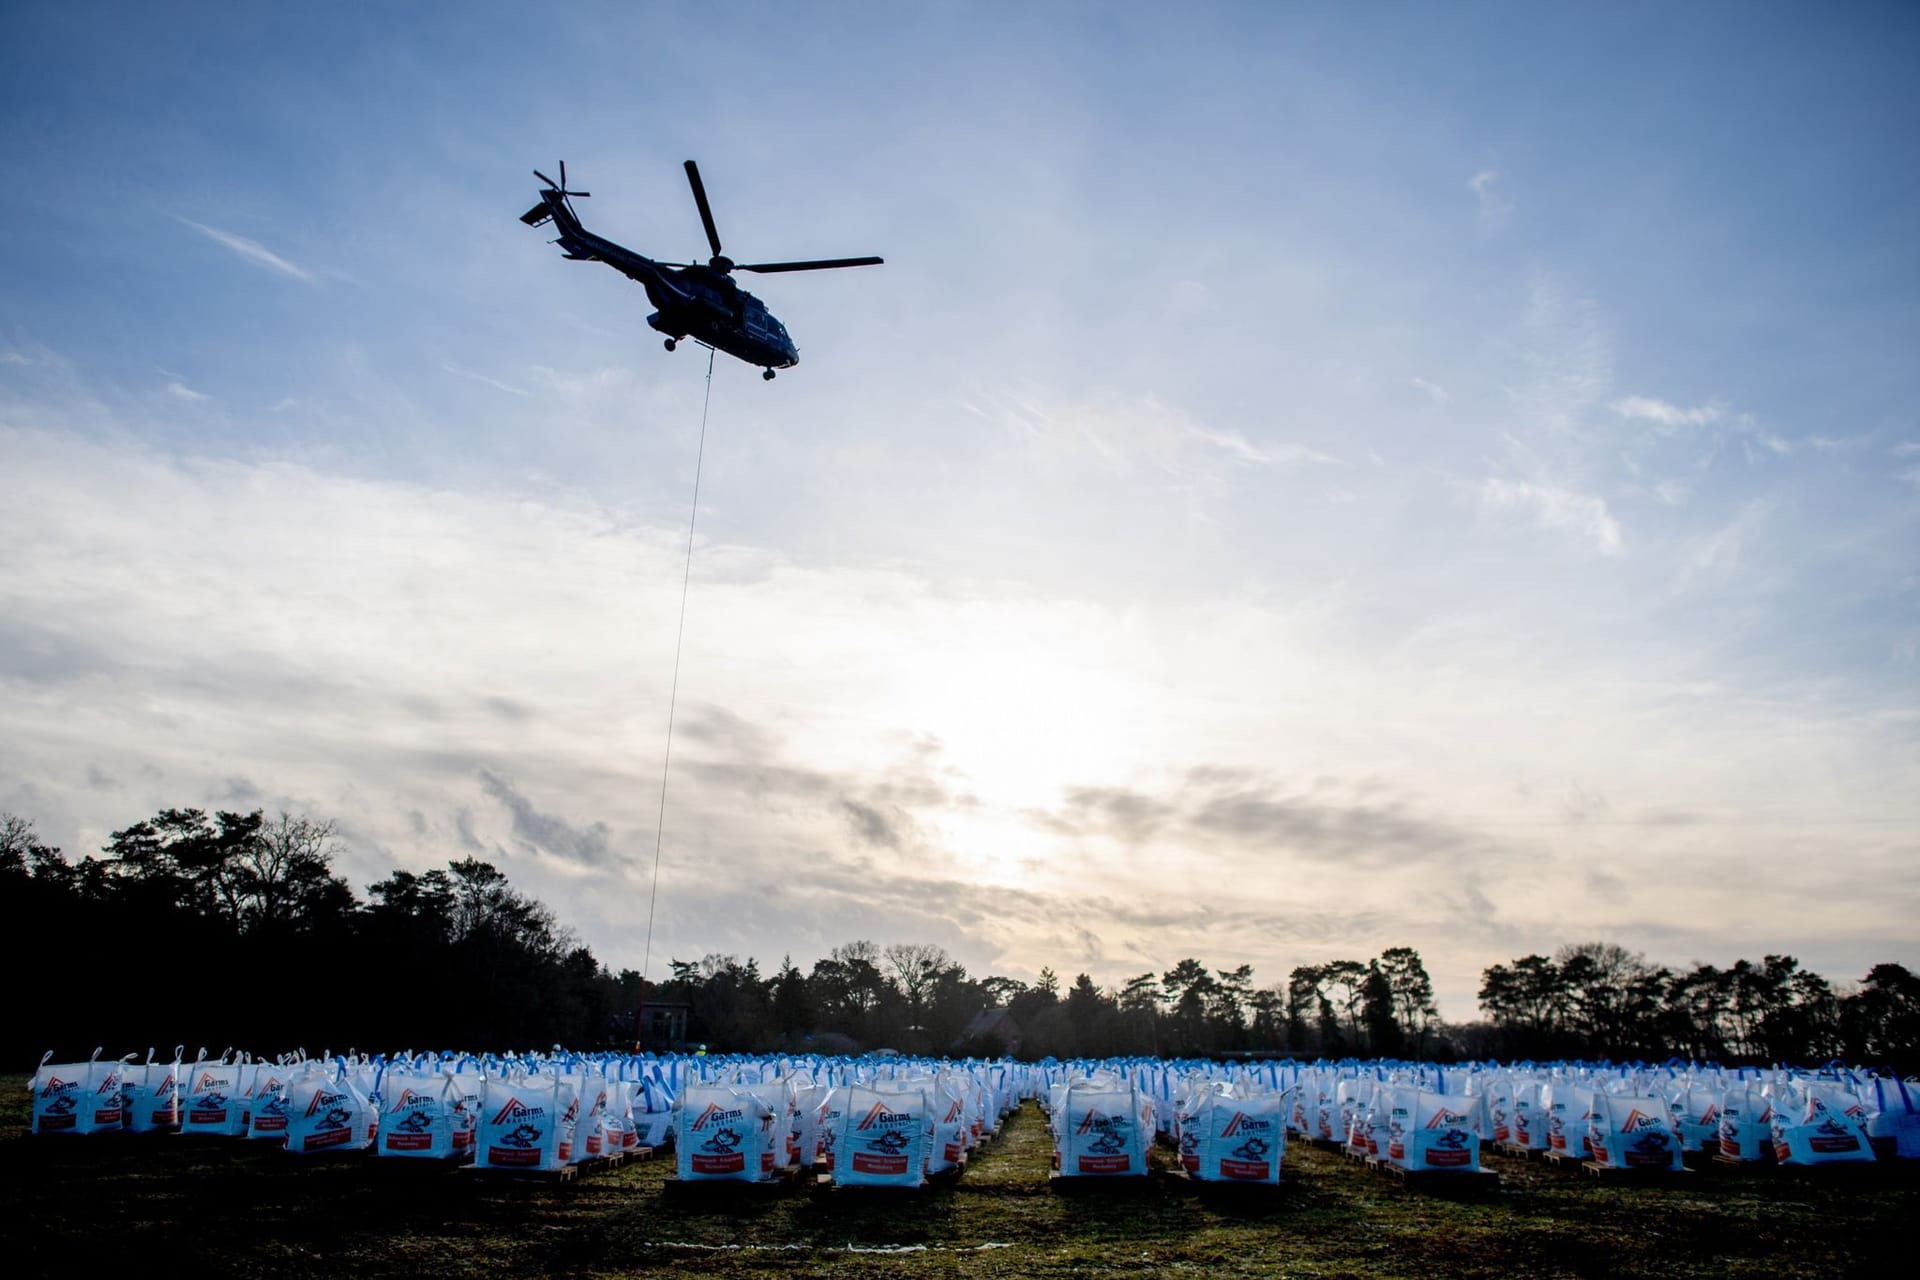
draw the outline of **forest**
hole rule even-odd
[[[279,1052],[416,1048],[631,1047],[648,1031],[671,1026],[671,1043],[649,1036],[649,1049],[702,1045],[713,1051],[902,1052],[1017,1056],[1202,1055],[1555,1058],[1815,1062],[1835,1057],[1911,1070],[1920,1064],[1920,978],[1898,963],[1875,964],[1859,981],[1837,985],[1784,955],[1676,970],[1607,942],[1577,944],[1491,966],[1483,973],[1478,1021],[1441,1023],[1425,962],[1412,947],[1295,966],[1280,984],[1258,985],[1250,965],[1214,969],[1195,957],[1104,986],[1084,972],[1065,982],[1049,967],[1034,981],[971,973],[937,945],[851,940],[806,967],[717,954],[671,961],[646,991],[638,971],[610,972],[546,906],[515,889],[496,866],[469,856],[421,873],[396,869],[358,894],[334,868],[341,850],[332,823],[300,815],[168,809],[113,834],[99,854],[74,861],[40,841],[28,819],[0,813],[0,953],[19,980],[0,1050],[23,1062],[50,1047],[82,1053],[98,1043]]]

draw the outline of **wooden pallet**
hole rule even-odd
[[[458,1173],[477,1175],[475,1181],[491,1180],[554,1183],[572,1182],[578,1175],[580,1167],[571,1164],[552,1169],[509,1169],[478,1166],[476,1163],[459,1166]]]
[[[1344,1145],[1341,1149],[1342,1156],[1349,1162],[1365,1164],[1375,1159],[1372,1153],[1364,1149]]]
[[[1198,1178],[1181,1166],[1163,1169],[1156,1167],[1150,1170],[1150,1176],[1163,1181],[1168,1186],[1199,1194],[1227,1196],[1269,1194],[1289,1184],[1283,1176],[1281,1180],[1272,1182],[1247,1180],[1211,1180]]]
[[[1550,1167],[1568,1169],[1576,1167],[1586,1160],[1585,1155],[1550,1149],[1541,1150],[1540,1159]]]
[[[1604,1165],[1592,1160],[1582,1160],[1579,1167],[1587,1176],[1603,1184],[1659,1185],[1691,1181],[1695,1171],[1684,1168],[1632,1168]]]
[[[1497,1154],[1520,1160],[1538,1160],[1544,1153],[1544,1149],[1531,1147],[1524,1144],[1507,1141],[1494,1142],[1494,1149]]]
[[[1375,1157],[1367,1162],[1369,1168],[1411,1188],[1426,1191],[1469,1192],[1483,1192],[1498,1191],[1501,1179],[1497,1172],[1484,1169],[1447,1170],[1412,1169]]]
[[[1775,1167],[1775,1163],[1770,1154],[1764,1159],[1751,1161],[1722,1153],[1716,1153],[1708,1163],[1709,1167],[1718,1172],[1751,1172]]]

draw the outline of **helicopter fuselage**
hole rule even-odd
[[[542,192],[543,210],[538,206],[522,219],[534,224],[537,213],[551,218],[559,234],[557,241],[569,259],[602,261],[643,286],[657,311],[647,318],[648,325],[674,341],[689,337],[768,370],[791,367],[798,363],[798,350],[783,326],[754,295],[738,287],[727,274],[704,265],[668,266],[584,229],[559,191]]]

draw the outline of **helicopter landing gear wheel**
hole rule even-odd
[[[665,350],[669,352],[675,351],[677,347],[677,340],[670,337],[665,340],[664,345]]]
[[[772,381],[776,375],[774,369],[768,368],[763,371],[763,380]]]

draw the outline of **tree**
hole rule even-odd
[[[1161,976],[1161,983],[1167,1000],[1172,1003],[1170,1018],[1178,1050],[1185,1053],[1205,1052],[1212,1045],[1207,1026],[1208,1003],[1217,986],[1215,978],[1197,959],[1185,958]]]
[[[1393,987],[1379,959],[1369,962],[1362,984],[1361,995],[1368,1052],[1374,1056],[1397,1057],[1404,1051],[1404,1034],[1396,1015]]]
[[[953,966],[951,958],[941,947],[931,944],[894,943],[888,946],[884,953],[885,964],[907,998],[910,1028],[924,1028],[924,1009],[927,996],[942,973]]]
[[[1148,1052],[1158,1055],[1160,1045],[1159,1034],[1160,1008],[1163,996],[1157,976],[1150,971],[1127,980],[1118,998],[1119,1006],[1125,1018],[1130,1047],[1135,1052]]]
[[[1849,1055],[1857,1061],[1885,1063],[1908,1073],[1920,1066],[1920,977],[1897,963],[1885,963],[1872,966],[1858,990],[1841,1000],[1840,1018]]]
[[[1289,1046],[1303,1052],[1316,1040],[1323,1046],[1330,1046],[1337,1037],[1338,1030],[1332,1007],[1322,989],[1322,970],[1320,966],[1303,965],[1295,968],[1289,975],[1287,994],[1287,1030]]]
[[[59,858],[59,849],[44,846],[36,835],[32,821],[10,813],[0,811],[0,883],[30,878],[37,868]]]
[[[1248,963],[1229,970],[1216,970],[1213,988],[1206,993],[1208,1017],[1215,1029],[1217,1046],[1232,1048],[1243,1047],[1246,1039],[1246,1012],[1252,992],[1252,967]]]
[[[1335,1038],[1343,1048],[1351,1049],[1360,1045],[1362,1030],[1362,1014],[1365,1003],[1367,970],[1365,966],[1354,960],[1335,960],[1321,967],[1319,977],[1323,1003],[1344,1017],[1344,1034],[1339,1027],[1335,1027]]]
[[[774,1030],[784,1037],[795,1037],[805,1034],[812,1022],[813,1010],[807,978],[793,963],[790,956],[785,956],[773,980],[771,996],[771,1016]]]
[[[1382,952],[1377,963],[1385,978],[1391,1005],[1391,1015],[1406,1043],[1406,1048],[1417,1056],[1424,1054],[1429,1034],[1438,1017],[1432,981],[1417,950],[1409,947],[1392,947]]]
[[[251,839],[235,848],[231,873],[236,918],[245,929],[310,927],[343,918],[357,906],[346,882],[332,874],[332,861],[338,850],[333,822],[293,816],[283,810],[274,820],[260,824]]]
[[[199,809],[168,809],[149,820],[114,833],[104,851],[108,876],[134,887],[137,897],[149,906],[174,905],[203,917],[240,924],[246,870],[243,860],[264,824],[260,810],[243,815],[221,810],[211,818]]]

